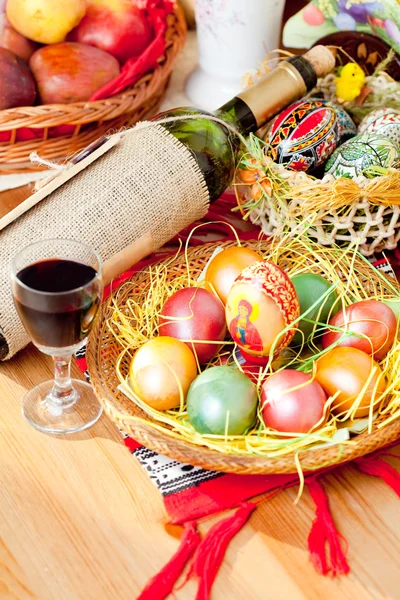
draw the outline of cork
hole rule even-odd
[[[336,63],[334,54],[332,52],[328,47],[319,45],[312,48],[306,53],[304,54],[304,58],[308,60],[308,62],[312,64],[317,75],[317,77],[323,77],[329,73],[334,69]]]

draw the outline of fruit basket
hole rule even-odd
[[[155,293],[154,273],[162,274],[161,294],[167,295],[178,280],[187,281],[188,270],[192,279],[197,280],[217,246],[227,248],[234,246],[234,241],[219,244],[213,243],[190,249],[136,273],[104,303],[101,316],[97,321],[91,334],[87,351],[88,368],[95,392],[106,413],[123,432],[148,448],[180,461],[212,470],[245,474],[294,473],[299,470],[314,471],[329,466],[346,462],[370,453],[395,441],[400,438],[400,425],[398,399],[395,382],[388,386],[382,407],[365,431],[347,441],[321,444],[323,434],[311,444],[302,445],[278,444],[279,448],[265,447],[254,435],[222,440],[212,436],[205,438],[190,429],[182,428],[170,412],[166,418],[159,412],[151,411],[121,391],[121,380],[128,376],[132,353],[121,345],[115,333],[115,312],[117,308],[124,314],[130,301],[137,307],[146,306],[146,316],[141,313],[134,319],[133,328],[139,340],[138,347],[156,333],[148,329],[150,296]],[[351,293],[361,300],[375,294],[382,298],[391,298],[400,294],[398,287],[377,271],[360,254],[350,253],[348,262],[342,264],[339,259],[331,273],[337,274],[345,288],[349,275],[357,278],[356,289]],[[304,244],[294,242],[271,249],[270,242],[245,242],[246,247],[258,252],[265,259],[276,263],[289,274],[306,269],[313,273],[321,273],[322,253],[315,244],[307,255]],[[393,347],[382,367],[385,377],[397,378],[397,363],[400,356],[398,341]]]
[[[186,36],[186,23],[183,12],[177,4],[173,13],[167,16],[166,43],[165,52],[155,68],[149,71],[130,87],[126,88],[123,92],[103,100],[65,104],[51,104],[28,107],[20,107],[0,111],[0,169],[3,174],[29,171],[38,169],[37,165],[31,165],[29,158],[30,154],[35,151],[43,158],[49,160],[60,160],[80,150],[109,131],[114,131],[129,126],[155,112],[166,90],[175,61],[185,42]],[[60,135],[63,127],[68,127],[68,135]],[[25,137],[25,141],[17,141],[17,137]],[[59,133],[53,136],[56,127]],[[71,125],[74,129],[70,134]]]

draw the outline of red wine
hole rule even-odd
[[[100,303],[101,293],[101,284],[95,269],[87,265],[70,260],[52,259],[31,264],[18,272],[15,284],[14,298],[17,310],[22,321],[33,341],[38,347],[57,348],[65,348],[79,345],[87,336]]]

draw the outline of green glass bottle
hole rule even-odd
[[[240,139],[232,130],[227,128],[224,123],[228,124],[243,136],[255,131],[293,102],[301,98],[316,85],[318,76],[322,76],[332,70],[335,64],[335,59],[328,48],[319,46],[312,49],[303,56],[295,56],[280,62],[277,67],[255,85],[232,99],[212,114],[195,108],[183,107],[159,114],[155,119],[165,121],[161,124],[192,152],[205,178],[211,201],[215,201],[232,182],[237,161],[237,153],[240,146]],[[178,119],[165,122],[169,117],[179,117]],[[180,118],[191,114],[191,119]],[[219,120],[211,120],[210,116],[215,117]],[[198,119],[192,116],[198,114]]]

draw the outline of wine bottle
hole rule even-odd
[[[183,118],[161,124],[183,144],[190,149],[202,172],[209,191],[210,201],[215,201],[232,182],[236,163],[237,151],[240,146],[238,137],[220,121],[228,123],[243,136],[256,131],[282,110],[314,88],[318,78],[330,72],[335,67],[335,57],[326,46],[316,46],[302,56],[294,56],[280,62],[276,68],[249,89],[241,93],[216,110],[213,114],[194,108],[184,107],[158,114],[156,119],[161,121],[171,117],[181,117]],[[186,115],[198,115],[198,118],[184,119]],[[211,120],[209,116],[217,117],[219,121]]]

